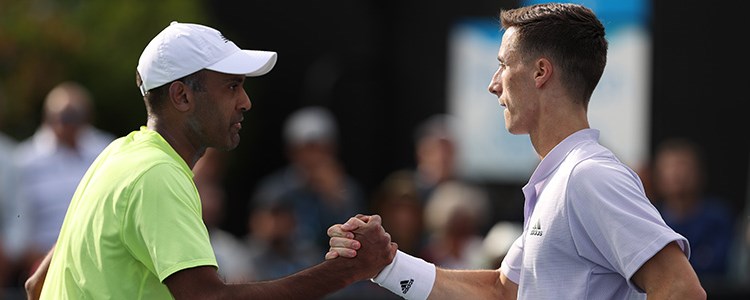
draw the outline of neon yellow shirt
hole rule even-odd
[[[185,162],[157,132],[143,127],[114,141],[98,157],[81,181],[66,214],[43,288],[41,299],[172,299],[171,295],[163,280],[178,270],[199,266],[218,266],[210,244],[207,230],[202,220],[200,199],[192,179],[193,173]]]

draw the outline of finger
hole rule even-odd
[[[349,231],[345,231],[341,229],[342,224],[336,224],[331,226],[330,226],[327,231],[328,236],[333,238],[334,237],[339,237],[352,239],[354,238],[354,234],[353,233]]]
[[[331,247],[326,255],[326,259],[328,259],[328,257],[332,257],[335,255],[338,257],[349,258],[353,258],[357,256],[357,252],[358,251],[347,248],[340,248],[336,247],[337,248]],[[333,254],[329,252],[336,252],[336,254]]]
[[[380,215],[373,215],[369,217],[369,221],[356,229],[353,229],[353,232],[361,234],[365,232],[372,232],[374,231],[376,235],[387,235],[390,241],[390,236],[385,230],[382,226],[382,221]]]
[[[330,250],[325,254],[325,260],[328,260],[333,259],[339,257],[338,252]]]
[[[353,231],[366,224],[365,222],[360,219],[356,217],[351,217],[346,223],[342,224],[340,228],[345,231]]]
[[[357,250],[361,248],[361,244],[359,241],[352,239],[346,238],[332,237],[329,241],[329,246],[333,248],[347,248],[355,250]]]
[[[371,216],[370,217],[368,223],[369,224],[381,225],[382,223],[382,217],[376,214]]]

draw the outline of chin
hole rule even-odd
[[[223,147],[225,151],[233,150],[233,149],[237,148],[240,143],[240,139],[241,141],[239,134],[233,134],[229,139],[225,145]]]
[[[507,126],[506,124],[506,129],[510,134],[515,135],[520,135],[525,134],[527,133],[522,130],[518,130],[520,129],[511,126]]]
[[[235,141],[237,142],[234,142],[227,146],[226,151],[227,149],[227,151],[236,149],[239,145],[239,140]]]
[[[227,151],[233,150],[237,148],[239,144],[239,142],[235,142],[224,146],[222,149],[222,150]]]
[[[228,151],[233,150],[238,147],[239,143],[238,141],[231,141],[229,142],[224,144],[218,145],[213,146],[213,148],[224,151]]]

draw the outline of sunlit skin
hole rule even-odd
[[[491,80],[488,91],[498,97],[498,101],[501,106],[505,107],[504,114],[506,129],[512,134],[528,134],[535,151],[542,160],[552,149],[564,139],[575,132],[589,127],[587,112],[587,107],[581,101],[577,101],[568,93],[568,89],[563,84],[562,71],[554,64],[552,60],[540,54],[524,53],[518,49],[517,32],[516,27],[510,27],[504,32],[498,55],[499,66]]]
[[[506,129],[512,134],[528,134],[535,128],[540,110],[538,103],[538,95],[531,92],[535,90],[533,86],[530,86],[533,81],[528,80],[528,76],[534,76],[533,72],[535,71],[522,61],[520,54],[515,48],[516,38],[516,29],[512,27],[506,30],[503,35],[501,45],[498,54],[499,67],[492,77],[490,84],[488,88],[489,92],[497,96],[499,104],[504,108],[504,117]]]
[[[197,136],[195,141],[196,145],[204,144],[209,147],[213,147],[223,150],[231,150],[237,147],[240,141],[239,131],[242,129],[243,113],[251,108],[251,103],[243,86],[245,75],[234,75],[215,72],[206,70],[204,81],[205,92],[196,92],[191,90],[187,93],[195,98],[195,107],[188,121]]]
[[[230,150],[235,148],[239,145],[240,139],[239,132],[242,128],[243,114],[251,108],[251,103],[243,85],[246,76],[221,73],[203,69],[203,91],[194,91],[187,85],[179,81],[172,82],[169,87],[169,104],[174,106],[175,110],[168,110],[157,117],[151,115],[146,125],[151,129],[157,131],[172,145],[180,156],[192,167],[203,154],[208,146],[223,150]]]

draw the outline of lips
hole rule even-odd
[[[237,130],[238,131],[242,129],[242,123],[241,125],[242,120],[239,121],[234,123],[233,122],[231,126],[232,128]]]

